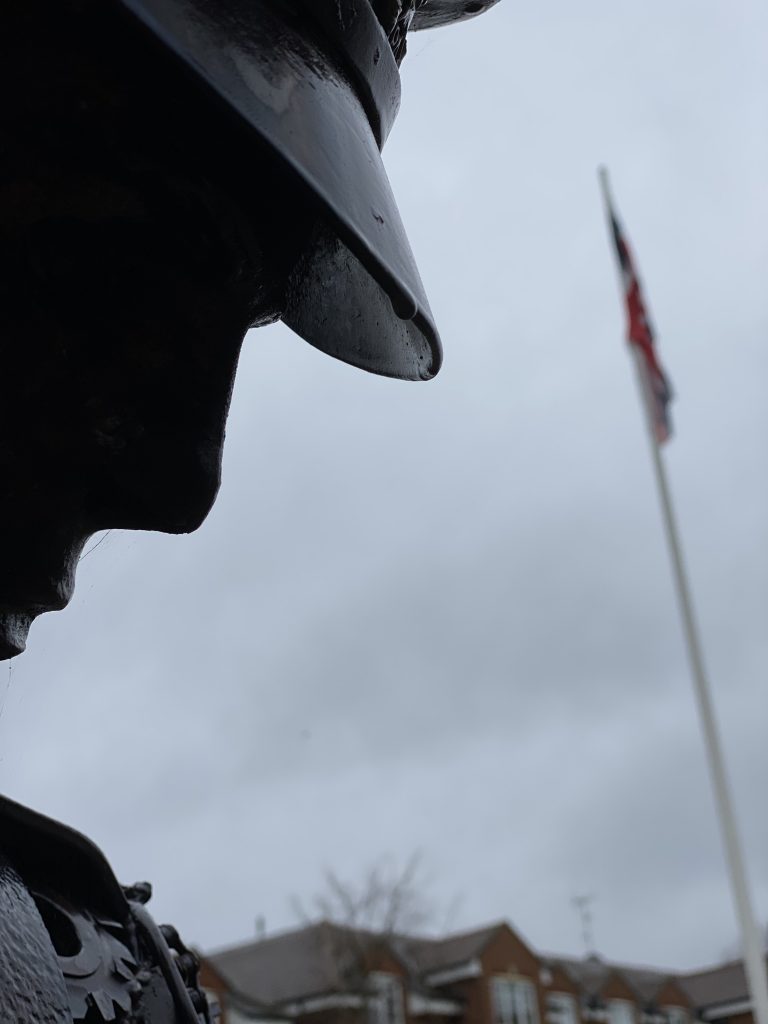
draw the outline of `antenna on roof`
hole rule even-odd
[[[256,918],[255,923],[255,931],[257,940],[263,940],[266,935],[266,921],[263,915],[259,914]]]
[[[591,956],[596,954],[593,929],[593,915],[590,908],[596,897],[593,895],[575,895],[571,901],[580,917],[582,933],[586,956]]]

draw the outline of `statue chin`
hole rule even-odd
[[[14,657],[25,650],[27,637],[34,615],[26,613],[0,613],[0,660],[6,660]]]
[[[0,463],[8,436],[13,437],[13,459],[6,459],[5,492],[0,508],[0,661],[22,653],[32,621],[42,613],[63,609],[72,598],[78,561],[89,536],[106,529],[149,530],[177,534],[195,531],[210,511],[219,488],[226,418],[241,343],[246,329],[246,313],[241,307],[239,321],[209,333],[182,320],[178,329],[153,331],[145,323],[134,343],[113,344],[110,357],[118,360],[118,372],[101,373],[94,353],[79,335],[58,338],[68,357],[62,360],[51,343],[50,359],[59,366],[56,374],[39,373],[35,381],[25,380],[14,358],[15,348],[0,344],[0,368],[6,369],[5,379],[19,383],[14,393],[25,396],[13,410],[8,402],[0,416]],[[65,419],[61,406],[70,404],[74,414]]]
[[[74,587],[75,571],[86,537],[83,532],[63,531],[61,522],[46,523],[16,507],[15,511],[23,513],[15,521],[8,511],[0,516],[0,564],[3,570],[0,579],[0,660],[11,658],[24,651],[30,626],[39,614],[64,608],[71,598]]]
[[[77,566],[88,540],[95,530],[84,528],[82,523],[42,523],[38,520],[31,529],[25,524],[8,524],[6,516],[0,529],[0,564],[4,569],[0,582],[0,662],[24,653],[30,628],[37,617],[48,612],[64,610],[74,594]],[[157,503],[149,503],[143,493],[138,502],[123,494],[119,503],[111,501],[112,513],[107,512],[103,494],[99,499],[100,513],[110,525],[104,528],[122,528],[184,534],[196,530],[212,507],[218,487],[218,472],[212,481],[207,470],[201,470],[195,487],[186,489],[185,495],[175,494],[172,502],[163,503],[161,494]],[[172,469],[166,475],[170,480],[175,476]]]

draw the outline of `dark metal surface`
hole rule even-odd
[[[378,142],[362,99],[350,81],[360,81],[363,73],[348,65],[350,78],[339,67],[339,52],[330,43],[327,53],[267,0],[231,0],[216,5],[199,0],[121,0],[168,48],[200,77],[253,130],[252,151],[242,157],[260,162],[259,146],[267,145],[311,195],[336,242],[331,248],[333,260],[328,264],[326,237],[302,265],[310,285],[295,276],[284,321],[314,346],[373,372],[408,379],[429,379],[440,369],[441,349],[430,308],[380,156]],[[385,65],[393,60],[386,37],[365,0],[353,0],[347,12],[357,11],[356,28],[345,33],[343,20],[337,23],[336,42],[345,37],[359,64],[367,55],[374,67],[367,79],[381,110],[395,109],[385,87],[392,75],[379,78],[375,59]],[[316,0],[333,11],[337,0]],[[333,24],[330,13],[314,19]]]
[[[105,1022],[127,1019],[141,990],[141,985],[136,976],[140,967],[128,946],[130,935],[129,927],[119,922],[99,919],[84,907],[72,907],[60,896],[35,893],[34,898],[57,955],[58,965],[65,982],[70,1010],[74,1021],[82,1021],[95,1016]]]
[[[14,867],[0,854],[0,1024],[71,1024],[67,994],[55,953],[43,922],[32,898]]]
[[[300,0],[308,19],[320,28],[331,43],[338,48],[345,69],[353,75],[355,87],[363,103],[380,149],[386,140],[399,110],[401,95],[399,71],[392,51],[378,19],[365,0],[336,0],[331,4],[317,0]]]
[[[106,859],[97,846],[79,832],[0,795],[0,845],[10,861],[22,872],[27,885],[36,892],[57,891],[75,905],[89,905],[98,916],[125,923],[129,919],[128,902]]]
[[[158,926],[141,903],[131,903],[131,911],[136,921],[171,994],[180,1024],[207,1024],[208,1019],[207,1004],[203,995],[196,988],[197,960],[181,942],[175,930],[169,926]],[[171,945],[177,954],[176,958],[172,955]]]
[[[412,24],[414,30],[426,29],[446,25],[450,23],[467,19],[482,13],[494,6],[500,0],[424,0],[421,4],[417,1],[417,9]]]
[[[197,981],[198,961],[171,926],[157,926],[144,906],[151,896],[151,888],[146,882],[122,890],[99,848],[75,831],[0,796],[0,835],[3,839],[3,851],[0,855],[0,1024],[72,1024],[80,1021],[131,1024],[207,1024],[207,1003]]]

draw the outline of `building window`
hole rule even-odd
[[[608,1000],[608,1018],[609,1024],[635,1024],[635,1010],[633,1004],[626,1000],[618,999]]]
[[[663,1011],[666,1018],[667,1024],[689,1024],[689,1015],[685,1008],[678,1006],[664,1006]]]
[[[536,994],[534,986],[530,981],[522,979],[494,978],[492,984],[493,1018],[494,1024],[539,1024]]]
[[[548,1024],[578,1024],[578,1015],[575,997],[566,993],[553,992],[546,995],[547,1020]]]
[[[395,975],[379,972],[372,972],[368,978],[368,982],[370,993],[368,1000],[368,1024],[405,1024],[404,1018],[403,995],[401,982]]]

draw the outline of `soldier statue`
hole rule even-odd
[[[401,62],[409,31],[465,19],[492,6],[497,0],[9,0],[0,16],[0,480],[0,661],[22,653],[34,617],[66,605],[73,591],[76,564],[89,535],[110,528],[189,532],[201,525],[218,492],[226,415],[241,343],[247,329],[282,319],[300,336],[327,353],[372,372],[412,380],[431,378],[441,365],[440,341],[379,154],[399,109]],[[0,1024],[70,1024],[74,1021],[197,1024],[210,1018],[194,959],[172,928],[156,925],[146,909],[150,886],[120,887],[102,853],[81,834],[0,797]]]

